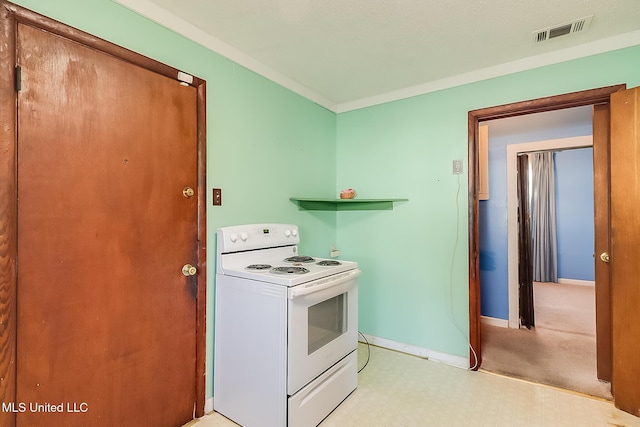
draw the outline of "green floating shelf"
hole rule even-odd
[[[336,211],[367,210],[393,210],[393,202],[404,202],[409,200],[405,198],[377,199],[340,199],[318,198],[305,198],[291,197],[290,201],[297,203],[300,210],[313,210]]]

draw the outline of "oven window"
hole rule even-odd
[[[346,332],[348,327],[347,322],[347,303],[348,299],[346,293],[331,298],[308,308],[308,353],[309,355],[332,341]]]

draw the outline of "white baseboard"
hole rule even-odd
[[[455,367],[467,369],[469,368],[469,359],[459,356],[416,346],[387,339],[364,334],[369,343],[381,347],[409,354],[435,361],[437,361]]]
[[[587,286],[595,286],[595,281],[580,280],[576,279],[559,278],[557,283],[564,284],[576,285]]]
[[[509,323],[508,319],[503,319],[485,316],[481,316],[481,323],[484,324],[500,327],[507,328],[509,327]]]
[[[204,413],[207,414],[208,414],[214,411],[214,398],[212,397],[210,398],[205,400]]]

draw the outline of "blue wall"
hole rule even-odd
[[[556,196],[557,240],[558,248],[558,278],[591,281],[595,280],[594,264],[594,215],[593,184],[593,148],[584,148],[555,152]]]
[[[506,152],[507,145],[546,140],[588,135],[592,134],[591,115],[591,107],[578,108],[498,120],[489,122],[489,188],[490,200],[480,201],[479,212],[481,304],[481,315],[508,320],[508,280],[507,213]],[[593,204],[591,204],[591,221],[593,224]],[[592,242],[589,247],[593,247]]]

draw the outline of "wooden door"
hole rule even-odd
[[[518,156],[517,171],[518,223],[518,269],[519,313],[520,325],[530,329],[535,326],[535,319],[533,285],[533,269],[531,231],[531,212],[529,200],[529,157],[526,153]]]
[[[94,49],[28,25],[17,24],[17,63],[22,72],[17,108],[17,358],[16,401],[26,408],[17,407],[16,425],[113,426],[179,426],[193,418],[196,393],[196,279],[181,274],[183,264],[198,264],[198,197],[184,197],[184,187],[198,188],[197,89]]]
[[[640,416],[640,324],[638,317],[640,306],[640,236],[640,170],[638,166],[640,159],[640,87],[612,94],[611,99],[611,256],[610,266],[611,270],[613,349],[613,390],[615,406],[636,416]]]
[[[608,254],[610,250],[610,106],[608,102],[593,106],[592,117],[593,139],[594,200],[594,254],[595,288],[596,341],[597,379],[612,382],[612,338],[610,269],[605,257],[601,258],[601,254]]]

